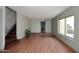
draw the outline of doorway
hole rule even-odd
[[[45,21],[42,21],[40,22],[41,26],[41,33],[45,33],[45,29],[46,23]]]

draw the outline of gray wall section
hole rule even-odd
[[[5,41],[5,7],[4,6],[0,6],[0,49],[4,49]]]
[[[53,19],[52,20],[52,33],[54,34],[59,38],[66,43],[71,47],[77,51],[78,53],[79,51],[79,7],[78,6],[75,6],[71,7],[66,10],[62,13]],[[57,20],[58,22],[58,20],[68,16],[72,16],[70,15],[74,15],[75,19],[74,23],[75,21],[74,28],[75,26],[74,30],[75,34],[74,32],[74,38],[75,39],[71,40],[67,38],[62,35],[58,34],[57,30],[58,26]]]
[[[2,32],[3,31],[2,24],[2,9],[0,9],[0,49],[2,49],[2,45],[3,41],[1,40],[3,39]]]

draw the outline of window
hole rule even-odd
[[[65,29],[64,25],[65,27],[65,19],[61,19],[60,21],[59,19],[59,26],[60,24],[59,29],[60,34],[64,34],[63,35],[65,34],[64,30],[65,32],[64,28]]]
[[[68,37],[73,38],[74,38],[74,16],[69,16],[71,17],[67,17],[63,19],[59,20],[58,21],[58,33],[59,33]]]
[[[74,38],[74,16],[72,16],[67,18],[66,19],[66,36],[68,36],[72,38]]]

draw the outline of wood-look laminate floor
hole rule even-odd
[[[8,52],[11,52],[16,53],[14,52],[19,53],[72,53],[73,52],[72,49],[71,49],[68,47],[63,43],[62,43],[57,39],[49,35],[43,35],[37,34],[33,34],[29,39],[25,38],[21,40],[20,41],[13,44],[7,47],[6,49],[10,51]]]

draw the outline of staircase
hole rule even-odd
[[[16,25],[15,25],[5,38],[5,45],[8,45],[16,41],[17,41],[16,36]]]

